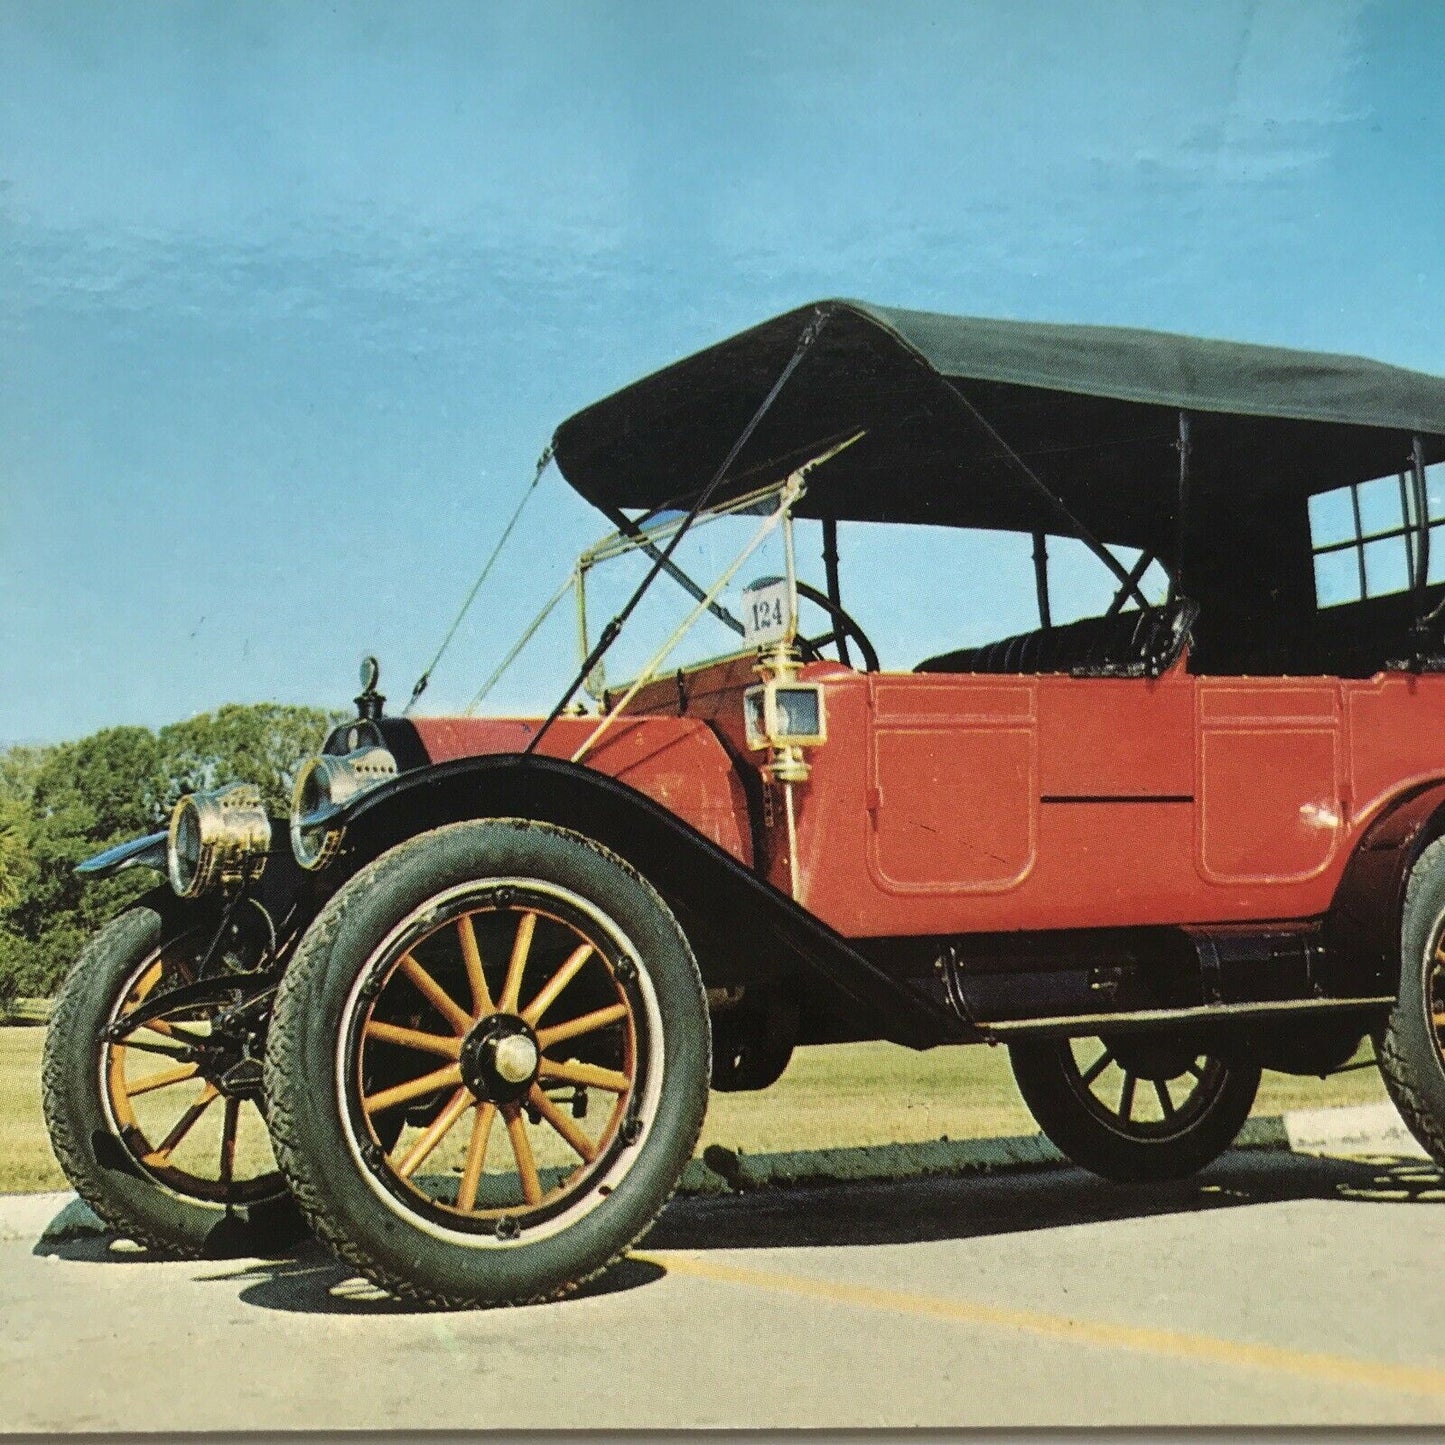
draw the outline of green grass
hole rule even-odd
[[[752,1094],[713,1094],[703,1132],[703,1145],[714,1143],[755,1152],[1037,1133],[1037,1128],[1015,1089],[1004,1047],[939,1048],[921,1054],[884,1043],[871,1043],[798,1050],[782,1079],[768,1091]],[[1290,1109],[1379,1102],[1386,1098],[1377,1070],[1368,1067],[1324,1080],[1265,1073],[1254,1113],[1269,1116]],[[1372,1058],[1368,1043],[1357,1057]]]
[[[44,1029],[36,1026],[0,1026],[0,1192],[34,1192],[65,1188],[67,1184],[51,1152],[41,1114],[39,1073]]]
[[[699,1149],[713,1143],[752,1153],[844,1146],[1035,1133],[1035,1126],[1015,1091],[1003,1048],[942,1048],[922,1054],[878,1042],[800,1050],[777,1085],[759,1094],[713,1094]],[[66,1183],[49,1150],[40,1110],[39,1069],[43,1030],[35,1026],[0,1027],[0,1193],[62,1189]],[[1377,1102],[1385,1096],[1376,1070],[1362,1069],[1325,1080],[1266,1074],[1254,1112],[1273,1115],[1287,1109]]]

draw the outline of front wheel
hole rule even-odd
[[[341,1257],[388,1291],[449,1308],[550,1298],[605,1268],[646,1230],[673,1190],[696,1142],[707,1100],[709,1040],[705,995],[691,950],[663,901],[626,863],[580,835],[536,822],[489,820],[451,825],[419,836],[380,857],[339,890],[308,931],[284,979],[267,1043],[266,1082],[277,1155],[308,1220]]]
[[[1230,1146],[1251,1111],[1262,1071],[1253,1064],[1212,1055],[1185,1037],[1124,1034],[1091,1039],[1022,1040],[1010,1046],[1011,1063],[1019,1091],[1046,1136],[1074,1163],[1106,1178],[1125,1182],[1181,1178],[1197,1172]]]
[[[298,1237],[299,1222],[269,1146],[259,1095],[259,1070],[246,1059],[246,1038],[226,1033],[219,1003],[199,1001],[180,1005],[132,1028],[125,1021],[143,1005],[154,1006],[170,990],[193,983],[218,925],[217,910],[150,899],[121,914],[92,939],[58,992],[46,1037],[42,1068],[43,1111],[54,1153],[79,1196],[112,1228],[160,1253],[191,1257],[219,1248],[259,1252]]]

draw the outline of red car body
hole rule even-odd
[[[779,813],[761,830],[764,847],[756,857],[743,770],[751,766],[743,745],[742,690],[753,681],[751,657],[693,670],[681,710],[673,682],[655,684],[586,763],[646,795],[848,938],[1318,919],[1331,907],[1349,859],[1371,825],[1398,800],[1445,778],[1445,677],[1387,674],[1369,679],[1192,677],[1185,657],[1158,679],[860,674],[833,662],[808,664],[801,677],[825,686],[830,734],[798,799],[799,877],[793,887]],[[538,719],[419,718],[414,722],[430,762],[520,751],[538,729]],[[591,719],[562,718],[545,735],[539,753],[565,759],[594,729]]]
[[[1075,1162],[1117,1181],[1184,1177],[1228,1149],[1251,1111],[1263,1068],[1321,1076],[1348,1065],[1367,1035],[1400,1115],[1437,1160],[1445,1147],[1445,381],[1365,361],[1143,333],[935,316],[836,301],[777,318],[629,386],[562,423],[553,440],[562,475],[616,527],[573,571],[582,659],[574,681],[545,718],[385,716],[368,658],[357,711],[298,772],[287,856],[251,787],[182,798],[168,829],[88,860],[87,873],[164,864],[171,880],[99,937],[68,982],[48,1044],[47,1105],[55,1149],[87,1199],[121,1226],[195,1253],[237,1202],[234,1120],[243,1101],[262,1106],[279,1168],[245,1187],[274,1204],[289,1187],[311,1226],[383,1288],[445,1304],[527,1300],[564,1293],[629,1248],[666,1202],[696,1146],[709,1091],[768,1087],[799,1045],[879,1038],[911,1047],[1006,1042],[1019,1091],[1045,1133]],[[838,528],[915,524],[1031,536],[1038,628],[887,669],[841,598]],[[697,604],[628,686],[607,687],[601,660],[664,572]],[[677,546],[694,524],[716,512],[758,519],[750,542],[709,586],[679,566]],[[1054,594],[1048,549],[1063,538],[1111,576],[1107,610],[1066,620]],[[589,567],[629,551],[651,561],[631,597],[591,642],[585,581]],[[945,572],[937,620],[976,635],[1004,571]],[[218,1175],[177,1176],[169,1150],[224,1093]],[[707,610],[744,639],[729,655],[675,671],[670,649]],[[141,1132],[130,1104],[202,1077],[207,1091],[171,1123]],[[824,591],[798,576],[795,519],[821,523]],[[126,1059],[148,1028],[181,1064],[128,1082]],[[768,536],[783,538],[784,573],[727,591]],[[829,614],[833,631],[810,639],[797,623],[800,598]]]

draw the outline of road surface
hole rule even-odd
[[[674,1202],[639,1253],[582,1297],[549,1306],[459,1314],[417,1312],[380,1297],[311,1244],[285,1259],[163,1263],[99,1240],[0,1243],[0,1424],[11,1430],[163,1431],[305,1428],[996,1425],[1445,1422],[1445,1178],[1423,1161],[1341,1161],[1239,1151],[1184,1185],[1111,1186],[1069,1168],[974,1179],[826,1188]]]

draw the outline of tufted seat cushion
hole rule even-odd
[[[1164,609],[1122,611],[1111,617],[1093,617],[1013,636],[977,647],[963,648],[922,661],[914,672],[1013,674],[1101,671],[1134,675],[1158,670],[1148,665],[1155,659],[1162,628],[1173,625],[1173,606]],[[1181,646],[1194,615],[1193,604],[1184,604],[1191,610],[1183,620]]]

